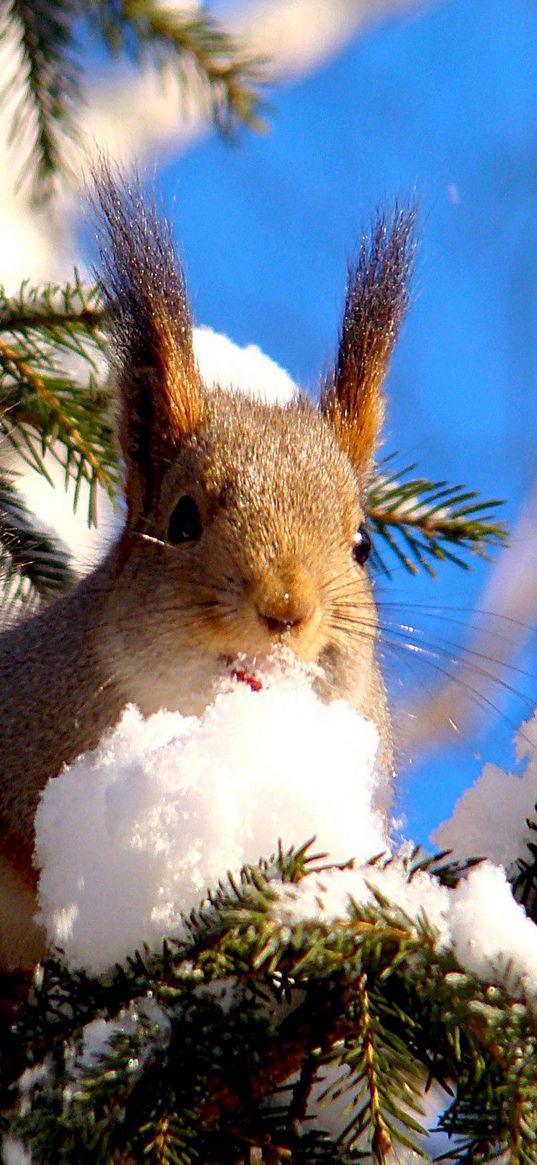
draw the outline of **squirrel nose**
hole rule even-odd
[[[254,599],[257,613],[272,634],[277,634],[308,621],[315,610],[316,602],[316,589],[311,575],[305,568],[297,566],[286,570],[280,570],[266,578],[257,586]]]

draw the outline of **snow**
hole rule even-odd
[[[465,793],[457,805],[452,819],[437,829],[434,840],[442,848],[452,849],[458,858],[481,856],[491,858],[470,870],[453,890],[440,886],[436,879],[423,871],[416,874],[409,883],[404,861],[399,856],[386,867],[329,871],[308,878],[298,886],[280,886],[273,915],[282,928],[302,920],[328,922],[347,916],[351,902],[371,905],[377,891],[405,916],[400,919],[417,928],[425,917],[436,933],[435,943],[438,950],[452,949],[462,968],[488,982],[506,984],[515,996],[535,997],[537,993],[537,928],[514,898],[505,872],[513,869],[517,856],[529,856],[526,847],[529,833],[526,818],[534,817],[537,798],[537,714],[521,728],[517,740],[517,759],[528,761],[523,777],[505,773],[495,766],[487,765],[475,787]]]
[[[503,867],[486,860],[449,890],[423,870],[408,879],[408,846],[386,863],[366,864],[375,855],[391,852],[386,820],[378,805],[380,785],[375,767],[378,731],[342,701],[323,704],[313,691],[309,672],[287,666],[266,670],[260,692],[230,676],[200,718],[162,711],[145,720],[134,706],[128,706],[116,728],[105,735],[97,749],[87,754],[45,787],[36,820],[36,861],[41,870],[39,890],[40,916],[52,944],[62,948],[69,965],[100,974],[144,943],[156,949],[166,936],[181,934],[182,919],[226,873],[273,854],[278,839],[287,849],[315,836],[315,851],[328,854],[333,863],[353,862],[352,867],[311,874],[297,884],[275,884],[273,916],[285,940],[291,926],[303,921],[327,923],[347,917],[352,903],[372,905],[379,895],[389,903],[396,923],[419,932],[426,921],[438,951],[452,949],[462,968],[491,983],[507,982],[514,995],[535,996],[537,989],[537,929],[514,899]],[[535,757],[529,758],[525,781],[534,780]],[[528,748],[535,721],[526,727],[523,747]],[[471,823],[465,836],[473,852],[474,827]],[[511,820],[506,814],[506,838],[512,845]],[[501,803],[496,802],[497,832],[500,836]]]
[[[489,983],[508,984],[514,996],[537,996],[537,929],[514,898],[504,870],[488,861],[477,866],[453,889],[444,888],[432,875],[419,871],[409,883],[404,863],[397,859],[385,868],[356,868],[341,871],[336,869],[308,877],[298,885],[283,885],[277,889],[277,902],[273,909],[273,918],[282,929],[282,942],[289,926],[304,921],[327,923],[349,916],[351,904],[372,905],[376,899],[376,892],[388,900],[395,923],[418,932],[425,919],[435,933],[434,946],[440,951],[451,948],[462,968]]]
[[[29,1151],[25,1147],[22,1141],[16,1137],[8,1136],[4,1138],[2,1145],[2,1157],[3,1165],[31,1165],[32,1161],[32,1157]]]
[[[537,712],[531,719],[522,725],[517,736],[516,753],[519,760],[527,760],[526,770],[522,776],[507,774],[495,765],[487,764],[477,782],[461,796],[455,807],[452,818],[438,827],[433,835],[434,842],[442,849],[450,849],[458,857],[471,855],[487,857],[509,869],[518,856],[527,856],[526,843],[529,833],[526,819],[535,819],[537,796]]]
[[[449,891],[426,873],[418,872],[409,883],[403,860],[397,859],[385,868],[364,867],[357,864],[350,870],[328,870],[319,875],[311,875],[299,884],[284,884],[277,888],[277,903],[273,911],[274,919],[284,927],[304,921],[330,923],[346,916],[351,903],[373,903],[377,892],[416,923],[426,913],[429,922],[438,930],[441,943],[447,936],[445,922],[448,906]],[[375,856],[371,850],[369,857]]]
[[[523,907],[514,900],[505,873],[502,868],[486,862],[472,870],[450,894],[451,907],[449,921],[454,951],[462,966],[483,980],[497,983],[508,982],[514,994],[537,995],[537,928],[526,915]]]
[[[396,923],[420,931],[425,921],[438,951],[452,950],[462,968],[491,983],[507,983],[514,995],[530,997],[537,993],[537,929],[514,898],[504,869],[524,850],[524,823],[537,798],[536,717],[522,728],[517,753],[528,761],[523,778],[487,766],[479,783],[462,799],[451,822],[439,828],[436,841],[463,856],[491,855],[450,890],[423,870],[408,878],[408,844],[387,863],[367,864],[373,856],[392,852],[386,819],[380,807],[385,788],[374,765],[379,738],[376,729],[341,700],[325,705],[313,691],[310,672],[278,659],[262,675],[260,692],[231,675],[219,683],[214,700],[199,718],[161,711],[145,720],[132,704],[99,745],[46,785],[36,818],[36,863],[40,869],[39,916],[51,943],[63,950],[69,965],[100,974],[144,943],[156,949],[165,937],[182,933],[182,916],[198,905],[223,875],[272,854],[279,839],[286,849],[315,837],[315,848],[336,864],[354,864],[309,875],[298,884],[275,884],[274,920],[281,928],[283,942],[291,926],[304,921],[328,923],[347,917],[352,903],[371,905],[380,897],[388,902]]]
[[[181,912],[189,912],[227,870],[238,872],[244,863],[254,863],[273,852],[279,838],[286,848],[316,835],[316,850],[328,851],[335,862],[355,857],[361,863],[388,846],[384,817],[374,803],[374,762],[379,738],[376,729],[340,700],[325,706],[313,691],[307,673],[275,670],[259,693],[231,678],[199,719],[162,711],[145,720],[134,706],[127,707],[116,729],[104,736],[99,746],[46,785],[36,817],[36,863],[41,869],[39,892],[40,916],[51,942],[63,949],[69,963],[99,973],[146,942],[154,948],[166,936],[181,930]]]
[[[198,326],[193,331],[195,354],[203,380],[207,387],[233,388],[265,403],[287,403],[297,396],[297,387],[289,374],[264,353],[257,345],[251,344],[241,347],[227,337],[205,326]]]
[[[74,1080],[82,1072],[94,1066],[96,1061],[110,1052],[113,1046],[114,1037],[118,1035],[135,1036],[141,1023],[145,1026],[151,1028],[151,1042],[144,1041],[144,1054],[147,1058],[155,1045],[168,1043],[171,1027],[169,1018],[153,997],[147,996],[130,1002],[129,1008],[122,1009],[116,1018],[109,1020],[99,1017],[84,1026],[81,1052],[77,1055],[72,1073]]]

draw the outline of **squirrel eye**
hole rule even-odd
[[[167,536],[168,542],[174,545],[198,540],[202,532],[202,524],[199,509],[194,499],[190,495],[185,495],[179,500],[172,513],[169,522]]]
[[[358,565],[364,565],[368,558],[371,550],[372,545],[371,538],[365,526],[361,524],[353,537],[352,554],[355,561]]]

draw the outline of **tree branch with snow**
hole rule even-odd
[[[537,928],[514,897],[503,867],[475,859],[471,821],[482,821],[481,801],[438,839],[457,846],[458,860],[425,857],[409,844],[397,848],[390,836],[375,759],[375,730],[344,704],[321,704],[302,674],[267,674],[260,692],[231,677],[201,719],[161,712],[145,721],[131,708],[99,747],[46,786],[38,816],[37,839],[42,923],[63,953],[46,961],[19,1016],[10,1070],[20,1074],[11,1103],[9,1145],[24,1144],[35,1162],[211,1162],[250,1161],[255,1148],[266,1162],[353,1162],[365,1158],[381,1165],[429,1153],[424,1091],[435,1081],[442,1089],[436,1128],[450,1134],[449,1159],[462,1164],[493,1161],[501,1151],[533,1162],[537,1125]],[[530,755],[524,789],[509,824],[502,811],[509,779],[497,772],[495,789],[482,787],[496,847],[482,846],[497,861],[500,832],[513,859],[524,852],[523,811],[537,795],[537,765]],[[317,833],[315,842],[299,843],[308,831]]]

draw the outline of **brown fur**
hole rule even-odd
[[[413,260],[415,212],[397,209],[390,223],[382,216],[377,220],[370,239],[362,239],[357,263],[349,268],[343,323],[335,368],[322,390],[321,399],[322,412],[333,425],[339,442],[359,472],[363,472],[376,446],[384,415],[384,399],[381,389],[407,304],[409,280]]]
[[[138,182],[132,186],[117,184],[108,163],[102,162],[97,175],[97,203],[103,286],[111,311],[119,406],[118,436],[127,469],[126,496],[130,525],[136,521],[141,514],[150,514],[163,468],[200,423],[203,399],[192,343],[192,323],[183,273],[167,221],[159,221],[154,207],[144,202]]]
[[[30,863],[35,809],[45,782],[80,753],[94,746],[128,701],[137,703],[145,716],[163,706],[187,713],[199,713],[211,698],[225,656],[263,658],[281,645],[322,669],[316,685],[322,698],[344,697],[379,726],[386,769],[390,767],[390,719],[376,652],[377,626],[376,607],[367,569],[352,560],[353,535],[365,517],[367,481],[382,410],[381,383],[404,305],[412,217],[397,216],[391,229],[379,223],[369,252],[364,244],[347,295],[342,337],[335,372],[323,394],[322,412],[303,399],[285,406],[267,406],[236,393],[203,390],[193,356],[191,326],[183,277],[174,254],[169,231],[144,204],[137,187],[132,192],[116,182],[106,165],[97,182],[104,231],[103,266],[114,314],[113,342],[119,398],[119,436],[126,467],[127,521],[123,533],[102,564],[66,596],[29,621],[0,634],[0,840],[0,967],[26,966],[43,951],[43,935],[31,921],[35,904]],[[170,516],[185,495],[197,505],[202,536],[175,545],[169,540]]]

